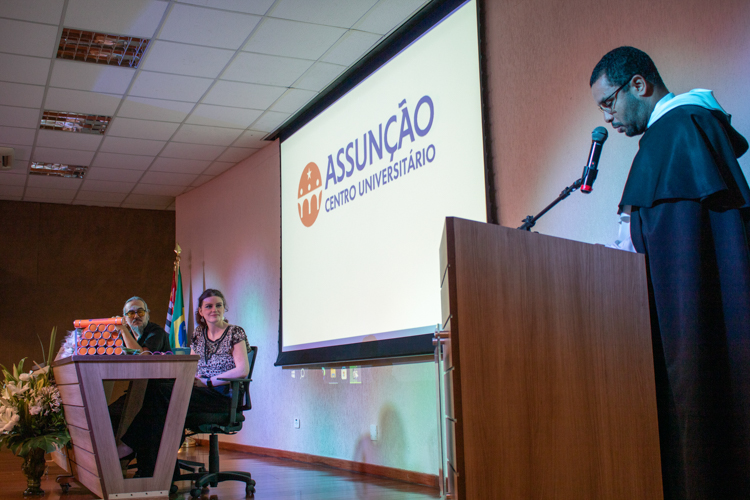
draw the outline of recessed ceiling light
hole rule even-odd
[[[65,28],[64,27],[60,40],[56,58],[69,59],[93,63],[122,66],[137,68],[145,51],[148,47],[150,39],[146,39]]]
[[[104,134],[107,127],[111,119],[111,116],[97,115],[90,115],[78,113],[44,110],[40,125],[40,129],[46,129],[95,134]]]
[[[56,177],[75,178],[79,179],[83,178],[89,166],[78,166],[62,164],[38,162],[32,162],[30,174],[37,175],[43,175]]]

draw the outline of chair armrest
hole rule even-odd
[[[252,380],[248,378],[221,378],[217,377],[217,380],[229,382],[232,393],[230,408],[230,421],[233,422],[236,420],[236,413],[251,409],[252,408],[249,390],[249,385]],[[241,383],[244,387],[243,394],[240,394],[240,390]]]

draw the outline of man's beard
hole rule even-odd
[[[131,329],[132,329],[136,336],[136,339],[139,339],[142,335],[144,330],[144,326],[139,326],[131,325]]]

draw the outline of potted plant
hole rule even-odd
[[[41,366],[35,362],[34,371],[23,372],[24,358],[10,371],[0,364],[4,377],[0,394],[0,447],[5,446],[16,455],[24,458],[22,469],[27,478],[27,488],[24,492],[24,496],[45,494],[41,487],[41,478],[46,467],[45,455],[66,445],[70,439],[63,412],[62,401],[50,366],[55,340],[56,328],[52,329],[48,353],[46,357],[43,349],[44,362]]]

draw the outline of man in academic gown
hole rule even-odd
[[[629,137],[643,134],[620,203],[620,213],[630,212],[630,233],[634,250],[647,256],[664,491],[666,499],[750,499],[750,243],[750,190],[737,160],[748,150],[748,142],[730,125],[730,117],[715,100],[711,91],[698,89],[678,96],[669,93],[649,55],[631,47],[621,47],[606,54],[593,70],[590,82],[593,98],[604,114],[604,120]]]

